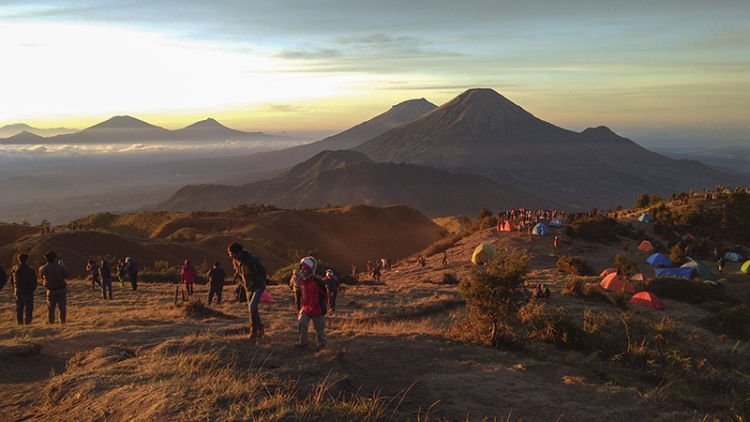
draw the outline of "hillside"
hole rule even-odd
[[[286,210],[269,207],[240,207],[221,212],[161,213],[148,212],[122,215],[98,214],[77,220],[46,235],[28,237],[22,240],[9,242],[0,248],[0,262],[7,266],[15,253],[22,251],[31,252],[38,261],[46,250],[55,250],[74,273],[80,274],[87,259],[106,257],[111,260],[128,256],[136,257],[143,268],[154,269],[164,262],[173,267],[188,257],[200,265],[217,260],[227,263],[226,246],[233,241],[241,241],[247,248],[260,256],[271,272],[315,250],[324,261],[343,269],[356,262],[362,263],[385,255],[398,259],[422,249],[440,237],[443,230],[414,209],[401,206],[381,208],[357,206],[351,207],[307,210]]]
[[[543,197],[561,202],[572,208],[608,207],[618,203],[631,203],[641,192],[666,193],[698,187],[737,182],[740,177],[723,173],[696,162],[670,159],[649,151],[630,140],[620,137],[605,127],[591,128],[579,133],[561,128],[540,119],[491,89],[471,89],[426,115],[406,125],[388,131],[356,148],[377,162],[404,162],[484,175],[498,182],[512,184]]]
[[[481,207],[492,208],[532,207],[555,206],[554,201],[544,199],[510,185],[502,185],[478,175],[466,174],[456,174],[437,169],[409,164],[375,163],[363,154],[352,151],[324,151],[275,178],[241,186],[211,185],[187,186],[180,189],[170,199],[156,207],[157,209],[176,210],[224,209],[243,203],[265,203],[288,208],[312,208],[333,204],[358,204],[379,205],[402,204],[415,208],[429,216],[441,216],[459,214],[476,214]]]

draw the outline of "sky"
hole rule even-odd
[[[24,122],[40,127],[85,127],[117,114],[128,114],[168,128],[178,128],[209,116],[237,129],[291,132],[341,130],[367,119],[406,99],[423,97],[439,105],[471,87],[491,87],[539,117],[574,131],[604,124],[625,135],[676,140],[692,137],[720,137],[750,140],[750,0],[725,1],[667,0],[506,1],[502,0],[378,0],[279,0],[267,1],[119,0],[23,1],[0,1],[0,125]]]

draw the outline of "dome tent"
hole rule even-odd
[[[533,235],[541,236],[545,236],[550,234],[550,229],[542,223],[538,223],[533,227],[532,232]]]
[[[610,273],[600,282],[600,286],[604,289],[608,291],[616,292],[620,292],[624,290],[627,293],[632,294],[636,292],[632,284],[629,282],[625,276],[614,273]]]
[[[650,252],[654,250],[655,249],[652,243],[648,240],[644,240],[638,245],[638,250],[646,252]]]
[[[671,266],[672,262],[666,254],[662,253],[654,253],[649,256],[646,261],[649,264],[653,266]]]
[[[638,293],[631,297],[630,302],[635,304],[648,307],[659,310],[664,310],[664,305],[662,301],[654,294],[647,291],[643,291]]]
[[[491,245],[487,243],[482,243],[477,246],[472,254],[471,258],[471,262],[477,265],[483,265],[489,263],[492,259],[496,257],[497,253],[496,249]]]
[[[646,223],[650,223],[653,219],[648,213],[644,213],[637,219],[641,222]]]

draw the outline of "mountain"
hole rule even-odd
[[[0,138],[4,138],[11,137],[25,131],[40,136],[52,136],[60,134],[71,133],[76,131],[75,129],[63,128],[62,127],[56,128],[45,128],[47,129],[33,127],[24,123],[17,123],[15,124],[11,124],[0,127]]]
[[[461,214],[475,214],[481,208],[556,206],[555,202],[547,200],[512,186],[499,184],[482,176],[469,174],[456,174],[442,170],[409,164],[376,163],[360,152],[342,150],[338,151],[324,151],[277,177],[269,180],[238,186],[212,185],[186,186],[177,191],[169,200],[159,205],[157,209],[176,210],[224,209],[244,203],[265,203],[283,207],[302,208],[320,207],[329,204],[356,204],[379,205],[402,204],[415,208],[430,216],[439,216]]]
[[[645,192],[665,194],[694,187],[710,186],[719,183],[738,183],[738,177],[721,172],[699,163],[685,160],[672,160],[650,151],[604,127],[590,128],[580,133],[558,127],[536,117],[492,89],[470,89],[432,112],[408,124],[393,129],[354,148],[379,162],[404,162],[484,175],[498,182],[512,184],[550,200],[562,202],[569,208],[610,207],[618,203],[631,203],[638,194]]]
[[[114,117],[77,132],[46,137],[17,134],[0,140],[0,144],[79,144],[102,143],[136,143],[153,141],[164,142],[221,141],[233,140],[242,141],[273,140],[279,137],[257,132],[246,132],[228,128],[210,117],[181,129],[171,131],[127,115]],[[31,135],[34,131],[27,130]]]

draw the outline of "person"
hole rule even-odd
[[[367,269],[368,273],[371,273],[373,269],[373,266],[372,261],[367,261]]]
[[[210,306],[215,295],[217,299],[217,304],[222,305],[222,297],[224,281],[226,277],[226,273],[221,267],[219,261],[215,261],[212,268],[208,271],[207,276],[209,283],[209,290],[208,303]]]
[[[420,255],[417,259],[418,263],[419,266],[423,268],[426,266],[426,261],[424,257]]]
[[[446,251],[443,252],[442,261],[442,265],[443,267],[447,267],[448,265],[448,256]]]
[[[299,313],[301,305],[301,290],[299,282],[298,274],[298,270],[295,269],[292,273],[292,275],[289,282],[289,286],[293,293],[294,299],[295,304]]]
[[[137,262],[131,257],[125,257],[125,264],[123,268],[124,271],[127,275],[130,281],[131,285],[133,291],[137,291],[137,281],[139,268]]]
[[[118,280],[120,281],[121,285],[121,287],[125,288],[125,279],[126,275],[125,264],[125,260],[126,259],[122,258],[118,261],[118,264],[116,268]]]
[[[556,253],[558,251],[559,245],[559,238],[556,234],[553,239],[553,247]]]
[[[94,260],[90,259],[88,261],[85,269],[91,279],[92,290],[95,290],[97,285],[102,289],[102,285],[100,281],[99,272],[99,267]]]
[[[188,294],[190,297],[193,293],[193,288],[196,278],[196,270],[191,264],[190,260],[186,259],[180,272],[181,279],[184,283]]]
[[[318,348],[324,348],[327,342],[325,330],[325,323],[326,307],[328,299],[328,294],[324,282],[315,274],[317,267],[317,263],[315,258],[309,256],[302,259],[299,264],[298,275],[300,285],[302,292],[301,301],[302,303],[298,318],[299,340],[295,347],[304,348],[308,346],[308,329],[310,321],[312,320],[317,336]]]
[[[251,339],[257,339],[264,337],[264,328],[262,324],[259,309],[258,310],[260,298],[266,286],[267,273],[265,268],[258,257],[245,250],[243,246],[236,242],[234,242],[228,246],[227,251],[228,255],[232,258],[234,267],[239,275],[247,296],[250,310],[252,331]]]
[[[380,281],[380,279],[381,273],[378,267],[374,267],[372,271],[371,275],[373,279],[374,280],[379,283]]]
[[[723,273],[723,269],[725,265],[725,258],[722,254],[722,256],[720,256],[717,262],[717,265],[719,273]]]
[[[336,300],[339,287],[339,282],[332,269],[327,269],[325,275],[324,280],[326,287],[328,291],[329,301],[329,307],[331,311],[335,311],[336,305]]]
[[[355,264],[352,264],[352,268],[351,273],[352,277],[357,278],[358,276],[359,271],[358,270],[358,266],[355,262]]]
[[[46,264],[40,267],[38,271],[40,280],[42,281],[42,285],[47,289],[46,294],[48,314],[48,322],[52,325],[55,321],[55,308],[59,308],[60,320],[61,323],[66,323],[67,309],[67,284],[65,279],[69,276],[65,267],[56,262],[57,255],[54,251],[50,251],[45,254]]]
[[[100,277],[101,283],[101,287],[103,299],[107,299],[112,300],[112,273],[111,268],[109,264],[106,260],[102,260],[98,268],[98,272]]]
[[[33,313],[34,292],[38,286],[37,274],[27,263],[29,255],[24,253],[18,256],[16,264],[11,270],[10,282],[14,289],[14,296],[16,304],[16,317],[18,325],[26,324],[30,325],[32,321]]]

